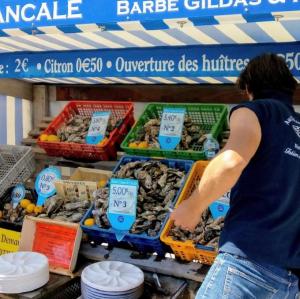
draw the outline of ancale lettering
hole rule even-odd
[[[4,24],[25,22],[32,23],[46,20],[49,21],[63,20],[76,19],[81,19],[84,17],[80,11],[80,7],[83,0],[66,0],[66,7],[63,11],[58,1],[54,1],[50,6],[49,2],[43,2],[38,5],[35,1],[28,2],[24,5],[7,5],[0,10],[0,24]]]

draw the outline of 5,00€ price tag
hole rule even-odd
[[[110,184],[109,206],[108,213],[108,218],[112,226],[116,232],[117,241],[121,241],[128,232],[134,223],[136,219],[136,215],[137,199],[139,184],[137,180],[127,179],[111,179]]]
[[[174,150],[180,142],[181,140],[184,121],[186,109],[182,108],[165,108],[162,116],[159,137],[159,142],[162,149],[169,150]]]

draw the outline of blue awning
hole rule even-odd
[[[44,28],[43,34],[32,34],[32,32],[25,32],[19,29],[5,29],[6,35],[0,37],[0,52],[2,53],[32,51],[30,52],[51,51],[92,50],[98,49],[139,48],[173,46],[208,45],[239,44],[273,43],[288,42],[300,41],[300,17],[298,20],[284,21],[279,22],[275,21],[251,23],[243,23],[199,26],[195,26],[188,22],[184,24],[173,23],[169,23],[170,28],[163,30],[146,30],[138,23],[134,23],[130,22],[123,26],[123,30],[104,31],[96,25],[78,25],[76,33],[67,33],[58,27],[50,27]]]
[[[34,82],[40,80],[44,82],[55,83],[97,84],[102,83],[140,83],[145,84],[162,83],[167,84],[184,83],[188,84],[209,83],[232,83],[248,63],[250,59],[264,52],[277,53],[285,59],[291,71],[296,78],[300,78],[300,42],[290,43],[252,44],[242,45],[207,45],[172,47],[138,48],[96,50],[76,51],[64,51],[25,53],[12,53],[0,54],[0,61],[5,61],[5,65],[0,63],[0,78],[25,78]]]
[[[119,30],[129,21],[138,22],[146,29],[164,29],[168,28],[168,22],[186,20],[190,22],[195,26],[204,25],[212,25],[239,21],[248,22],[271,21],[279,18],[290,19],[295,18],[295,12],[299,12],[300,4],[297,0],[291,1],[279,0],[2,0],[0,3],[0,30],[3,30],[4,34],[6,29],[14,29],[18,28],[23,31],[34,30],[38,30],[43,31],[44,27],[54,26],[63,28],[70,33],[76,31],[78,26],[93,24],[111,30]]]
[[[43,74],[37,70],[37,65],[32,65],[23,54],[28,52],[29,61],[36,53],[55,52],[68,63],[68,54],[78,50],[79,57],[84,57],[88,51],[99,51],[95,57],[98,62],[99,55],[109,50],[113,56],[116,50],[137,49],[137,55],[143,57],[153,49],[163,48],[162,53],[169,55],[171,48],[185,47],[188,53],[191,47],[199,47],[199,53],[208,53],[207,47],[215,46],[221,56],[224,45],[232,46],[232,53],[239,53],[241,46],[246,45],[242,49],[251,56],[251,49],[258,48],[261,53],[267,51],[269,45],[276,45],[276,52],[281,54],[281,43],[291,43],[292,46],[300,40],[300,2],[296,1],[288,2],[271,0],[265,1],[255,0],[149,0],[66,0],[46,1],[38,0],[6,0],[0,2],[0,78],[23,78],[32,82],[72,84],[111,84],[116,83],[167,84],[234,83],[238,72],[199,74],[190,72],[176,73],[165,73],[155,72],[149,73],[137,72],[129,74],[103,73],[76,72],[65,74]],[[294,65],[298,65],[299,56],[297,51],[293,50]],[[291,57],[287,55],[287,61],[291,61]],[[14,56],[17,52],[22,56]],[[23,69],[29,70],[24,74]],[[74,59],[71,63],[77,63]]]

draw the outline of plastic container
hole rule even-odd
[[[218,141],[211,135],[213,134],[207,134],[207,138],[205,142],[204,143],[203,147],[206,159],[209,160],[213,159],[217,154],[220,149],[220,147]]]
[[[85,220],[92,217],[92,211],[94,208],[93,206],[86,214],[81,223],[82,230],[88,235],[90,240],[95,242],[99,244],[104,243],[108,243],[112,246],[126,247],[145,253],[151,253],[156,252],[159,256],[164,256],[167,251],[167,247],[160,241],[160,235],[168,219],[168,214],[162,224],[162,227],[159,233],[154,237],[150,237],[145,234],[140,235],[128,233],[124,238],[122,242],[118,242],[115,236],[115,232],[113,228],[107,229],[100,228],[96,225],[92,226],[85,226],[84,223]],[[189,172],[193,165],[193,161],[181,160],[169,160],[158,160],[170,167],[178,168],[187,172],[186,179],[188,176]],[[113,172],[114,173],[119,170],[121,165],[131,162],[138,161],[144,161],[155,160],[147,157],[124,156],[119,162]],[[185,179],[174,200],[174,206],[185,183]]]
[[[19,183],[23,183],[27,181],[35,170],[35,166],[34,153],[30,147],[20,146],[4,145],[0,145],[0,198],[10,187]]]
[[[0,219],[0,228],[2,228],[15,231],[17,232],[21,232],[23,223],[23,221],[21,222],[11,222],[6,220]],[[6,191],[3,196],[0,197],[0,210],[3,210],[5,204],[7,203],[11,203],[12,199],[11,198],[11,194],[14,188],[14,185],[7,190]],[[26,198],[29,199],[32,203],[36,203],[37,199],[37,195],[34,189],[25,188],[26,192]]]
[[[173,226],[173,221],[169,220],[168,221],[161,235],[161,241],[167,245],[170,246],[176,257],[182,260],[187,261],[191,261],[196,260],[201,263],[209,265],[213,264],[214,260],[217,255],[217,251],[211,247],[200,245],[195,245],[192,240],[188,240],[184,242],[180,241],[175,241],[169,236],[169,232]],[[205,169],[208,164],[208,161],[200,161],[195,163],[192,169],[185,185],[176,204],[176,207],[183,201],[187,199],[192,193],[198,185]]]
[[[225,127],[226,129],[227,115],[228,113],[226,105],[214,104],[174,104],[150,103],[145,109],[142,115],[127,136],[121,145],[121,148],[127,153],[133,155],[139,155],[153,157],[161,157],[190,160],[205,160],[206,158],[205,153],[202,147],[191,150],[167,150],[148,148],[144,149],[134,148],[130,148],[129,145],[130,141],[136,139],[137,134],[147,121],[153,118],[161,118],[164,108],[186,108],[186,113],[196,125],[200,126],[205,133],[210,133],[216,140]]]
[[[38,145],[46,151],[49,156],[61,156],[67,158],[91,160],[97,161],[102,160],[115,160],[117,156],[117,149],[134,123],[133,104],[129,102],[116,102],[82,101],[72,101],[67,104],[63,110],[51,123],[43,133],[48,135],[57,134],[57,130],[69,120],[74,115],[92,116],[93,113],[99,111],[110,111],[113,118],[117,120],[123,119],[122,124],[111,133],[107,143],[103,146],[92,145],[67,142],[45,142],[38,139]]]

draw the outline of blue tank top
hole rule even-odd
[[[258,150],[244,170],[238,181],[231,191],[230,208],[225,220],[225,225],[220,240],[220,251],[227,252],[252,259],[262,263],[266,263],[285,268],[300,268],[300,115],[294,111],[291,98],[276,94],[276,99],[261,99],[240,104],[232,109],[231,113],[241,107],[245,107],[253,111],[258,118],[262,132],[262,138]]]

